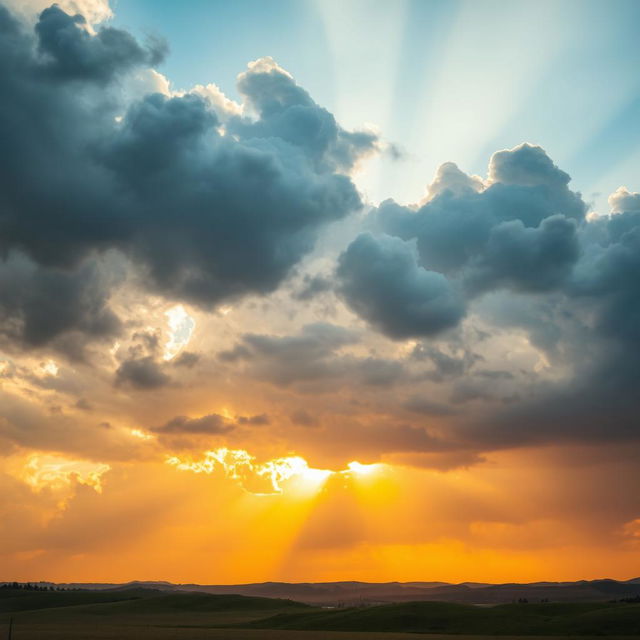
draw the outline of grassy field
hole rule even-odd
[[[617,635],[640,636],[640,604],[591,603],[569,604],[511,604],[487,607],[436,602],[412,602],[364,608],[337,610],[317,610],[281,613],[266,619],[247,623],[252,627],[307,630],[380,631],[443,634],[514,635],[554,636]]]
[[[10,616],[14,619],[13,640],[188,640],[220,639],[235,640],[358,640],[406,640],[418,633],[430,633],[430,640],[452,634],[477,640],[479,636],[510,638],[526,636],[564,637],[569,636],[586,638],[599,636],[638,637],[640,633],[640,604],[531,604],[482,607],[434,602],[418,602],[345,609],[320,609],[292,601],[242,596],[193,593],[170,593],[145,589],[93,591],[41,592],[4,589],[0,591],[0,640],[5,637]]]
[[[44,627],[63,626],[81,626],[100,628],[107,626],[154,627],[220,627],[253,621],[277,614],[286,614],[312,609],[306,605],[291,601],[230,595],[215,595],[196,593],[169,593],[145,589],[128,590],[45,592],[0,590],[0,622],[8,622],[9,617],[13,617],[15,627],[40,625]]]

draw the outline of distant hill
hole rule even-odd
[[[280,598],[318,605],[340,605],[373,604],[427,600],[468,604],[503,604],[525,600],[532,602],[604,602],[629,598],[640,597],[640,577],[625,581],[605,579],[601,580],[582,580],[575,582],[548,582],[493,584],[473,583],[449,584],[445,582],[385,582],[381,583],[352,581],[336,582],[269,582],[229,585],[175,584],[169,582],[137,581],[124,584],[98,583],[69,583],[57,585],[66,588],[80,588],[94,591],[144,589],[153,589],[163,591],[195,591],[219,595],[232,594],[265,598]],[[52,583],[37,583],[43,585],[52,585]]]
[[[439,582],[406,582],[371,583],[352,581],[313,583],[296,583],[274,582],[228,585],[173,584],[168,582],[143,581],[123,584],[99,583],[73,583],[58,585],[67,588],[80,588],[97,591],[111,590],[152,589],[164,591],[193,591],[218,595],[235,594],[254,597],[287,599],[317,605],[348,605],[419,601],[435,601],[470,604],[499,604],[516,602],[525,599],[531,603],[543,601],[556,602],[603,602],[628,598],[640,597],[640,578],[623,581],[606,579],[589,581],[492,584],[472,583],[451,584]],[[52,583],[38,583],[46,586]]]

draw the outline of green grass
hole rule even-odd
[[[70,626],[84,626],[95,629],[95,633],[107,627],[152,628],[220,628],[241,623],[245,623],[281,612],[293,612],[310,609],[307,605],[292,601],[235,595],[216,595],[201,593],[177,592],[165,592],[147,589],[125,590],[49,592],[39,592],[0,590],[0,624],[6,624],[12,616],[16,627],[40,625],[40,629]]]
[[[320,639],[410,638],[415,633],[432,634],[432,639],[443,635],[508,637],[541,636],[552,637],[640,636],[640,604],[588,603],[514,604],[485,607],[439,602],[416,602],[343,609],[323,609],[291,601],[247,596],[181,592],[167,592],[140,588],[124,590],[47,592],[0,590],[0,639],[10,617],[14,617],[14,636],[15,640],[120,639],[194,640],[209,638],[272,640],[282,638],[315,640]]]
[[[590,603],[568,604],[511,604],[487,607],[435,602],[412,602],[407,603],[358,608],[285,613],[249,623],[251,628],[267,628],[309,630],[374,631],[447,634],[509,635],[519,636],[528,635],[640,635],[640,605],[632,604]]]
[[[14,612],[47,608],[52,608],[118,601],[135,600],[156,595],[161,592],[147,589],[108,590],[100,591],[77,590],[63,591],[36,591],[17,589],[0,589],[0,613]]]

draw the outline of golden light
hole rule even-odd
[[[299,456],[290,456],[272,459],[261,463],[257,462],[255,457],[244,449],[230,449],[223,447],[213,450],[205,451],[202,458],[198,460],[184,459],[177,456],[171,456],[166,459],[166,463],[182,471],[189,471],[200,474],[210,474],[219,468],[226,477],[238,481],[248,493],[268,495],[283,493],[284,485],[293,484],[295,489],[317,490],[333,472],[329,470],[311,468],[305,459]]]
[[[99,494],[102,490],[101,478],[103,474],[110,470],[110,465],[91,461],[74,459],[52,454],[33,453],[26,457],[19,457],[11,461],[7,466],[9,473],[31,487],[34,491],[38,492],[45,488],[55,491],[69,488],[75,482],[92,487]]]
[[[143,440],[152,440],[154,436],[145,432],[140,429],[132,428],[134,429],[129,429],[129,433],[132,437]]]
[[[369,476],[381,470],[383,465],[379,463],[367,464],[362,464],[357,461],[353,461],[347,464],[347,470],[357,476]]]
[[[56,377],[59,371],[59,368],[56,362],[52,359],[48,359],[48,360],[40,364],[39,372],[42,377]]]
[[[170,360],[174,357],[187,345],[191,338],[195,325],[195,320],[188,314],[183,305],[179,304],[171,308],[164,313],[167,318],[168,331],[167,329],[168,339],[164,347],[164,360]]]

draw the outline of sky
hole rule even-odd
[[[637,2],[338,1],[68,0],[52,6],[41,0],[9,0],[0,5],[0,501],[0,562],[5,580],[122,582],[134,579],[208,583],[327,580],[493,582],[636,577],[640,563],[640,436],[636,414],[640,372],[640,96]]]

